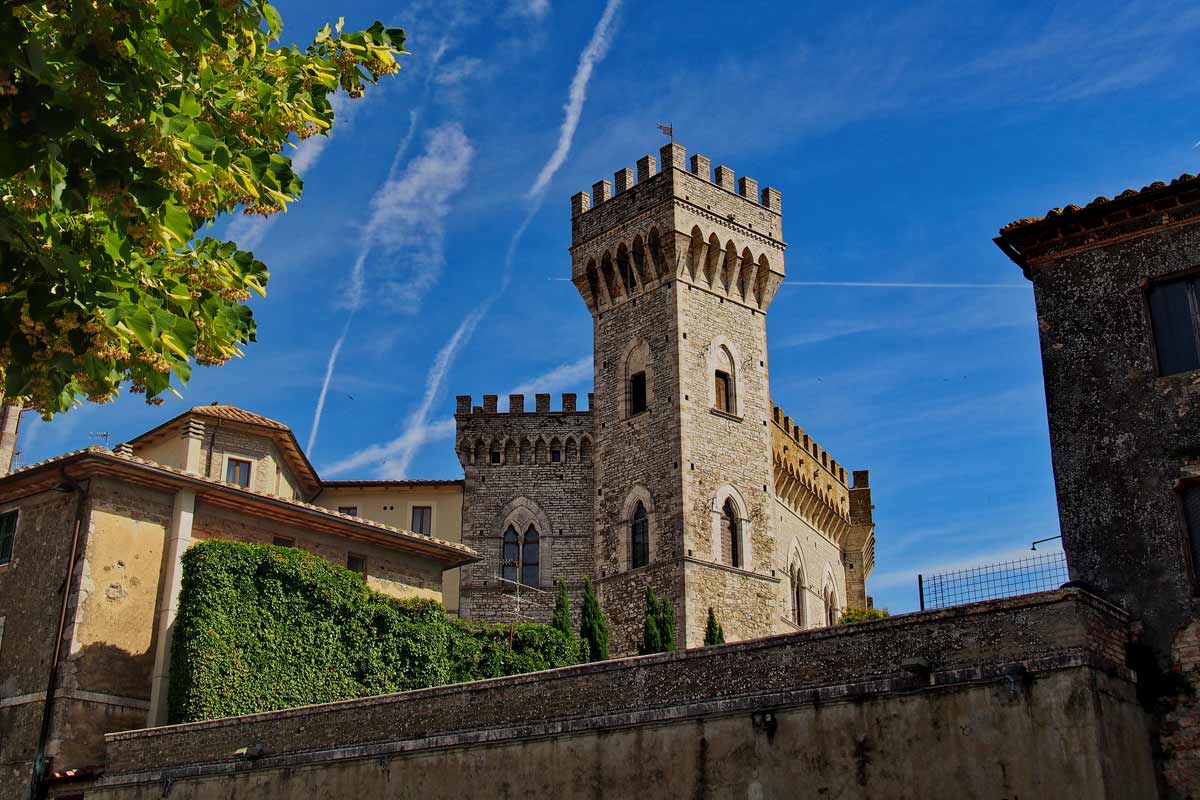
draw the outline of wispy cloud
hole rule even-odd
[[[409,465],[420,446],[431,439],[453,434],[454,419],[430,422],[431,411],[449,371],[460,350],[472,335],[482,316],[476,312],[465,318],[437,354],[426,378],[426,390],[419,405],[410,416],[403,434],[390,441],[363,449],[326,467],[322,473],[334,476],[359,468],[374,466],[381,477],[399,479],[406,477]]]
[[[538,376],[531,378],[512,388],[508,394],[554,393],[578,386],[593,379],[593,357],[589,355],[576,360],[562,364]],[[508,396],[504,395],[499,398],[498,405],[502,408],[507,408]]]
[[[615,16],[621,4],[621,0],[609,0],[587,46],[581,54],[575,75],[570,86],[557,146],[539,174],[528,194],[529,197],[535,197],[543,193],[553,177],[561,167],[569,152],[587,95],[587,87],[595,67],[605,56],[613,34]]]
[[[510,4],[511,10],[518,15],[540,19],[546,15],[550,9],[550,0],[512,0]]]
[[[422,403],[410,418],[405,432],[392,442],[363,451],[335,465],[336,469],[348,469],[383,460],[379,467],[380,473],[393,477],[406,474],[409,465],[423,443],[428,440],[430,410],[460,349],[467,343],[477,326],[507,289],[511,281],[515,255],[520,242],[532,219],[541,208],[549,182],[561,167],[570,149],[587,94],[587,88],[595,67],[604,57],[613,33],[615,16],[622,0],[609,0],[580,58],[570,86],[558,142],[553,152],[542,168],[528,197],[532,201],[530,208],[510,239],[498,288],[465,317],[438,355],[426,379],[427,390]]]

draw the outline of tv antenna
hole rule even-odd
[[[111,436],[110,432],[104,431],[96,432],[89,433],[89,438],[98,441],[102,441],[106,448],[110,448],[110,440]]]

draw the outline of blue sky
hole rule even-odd
[[[1184,2],[862,3],[836,9],[787,3],[489,0],[318,3],[280,2],[288,37],[301,42],[326,21],[343,14],[350,29],[381,18],[410,34],[404,71],[359,101],[343,101],[333,137],[310,140],[295,156],[306,183],[303,201],[268,224],[241,218],[219,221],[216,231],[250,245],[272,270],[268,299],[254,302],[260,337],[240,361],[197,372],[180,400],[149,408],[135,395],[108,406],[83,406],[48,424],[27,417],[20,445],[24,464],[92,443],[95,432],[121,442],[193,404],[233,403],[290,423],[325,477],[458,477],[449,424],[455,394],[588,391],[591,383],[590,317],[569,281],[569,196],[662,146],[656,123],[673,121],[679,143],[782,191],[789,282],[980,284],[1017,288],[950,288],[784,285],[769,312],[768,327],[774,399],[849,469],[870,469],[876,507],[878,567],[868,586],[877,603],[901,612],[916,607],[915,574],[1018,557],[1033,539],[1058,534],[1032,294],[1019,271],[990,242],[999,227],[1010,220],[1196,170],[1199,7]]]

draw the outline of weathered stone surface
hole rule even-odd
[[[106,800],[159,797],[167,784],[175,800],[229,797],[374,796],[437,798],[469,796],[628,797],[633,786],[642,797],[794,796],[800,787],[813,796],[872,797],[1101,797],[1132,800],[1155,796],[1144,719],[1134,700],[1130,674],[1110,658],[1122,650],[1127,624],[1121,611],[1077,591],[1063,591],[719,647],[569,668],[539,674],[110,736],[104,777],[86,796]],[[905,668],[919,658],[929,671]]]

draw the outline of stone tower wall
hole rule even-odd
[[[530,522],[540,533],[540,593],[523,591],[520,613],[537,621],[549,621],[553,609],[555,584],[559,575],[566,578],[573,597],[573,612],[578,615],[578,595],[584,579],[593,571],[593,411],[576,409],[576,396],[565,393],[561,409],[551,411],[549,394],[541,394],[532,410],[526,411],[523,395],[511,395],[509,412],[498,412],[496,395],[484,395],[483,406],[472,406],[471,396],[458,396],[456,409],[457,449],[465,475],[463,510],[463,542],[476,550],[483,559],[460,570],[460,615],[478,621],[511,621],[516,610],[516,588],[500,581],[503,531],[513,521],[521,534]],[[561,462],[552,462],[549,458],[556,442],[561,448]],[[499,463],[494,465],[492,453],[499,453]]]

